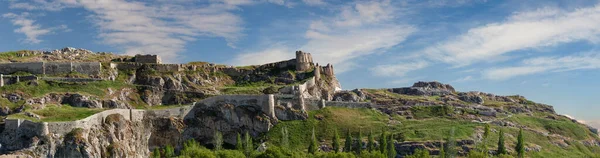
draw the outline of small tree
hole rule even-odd
[[[379,139],[379,147],[380,147],[379,151],[384,154],[386,154],[387,143],[386,134],[385,130],[383,128]]]
[[[440,150],[439,157],[442,158],[446,158],[446,154],[445,150],[444,141],[441,141],[440,143],[441,147],[440,145]]]
[[[254,149],[252,139],[248,131],[245,134],[244,151],[245,155],[248,157],[250,157]]]
[[[524,140],[523,131],[522,127],[519,132],[518,139],[518,141],[516,145],[515,150],[517,151],[518,155],[518,157],[523,158],[525,153]]]
[[[484,132],[483,137],[484,140],[488,138],[490,133],[490,125],[489,124],[485,124]]]
[[[362,133],[360,129],[358,135],[357,140],[358,144],[357,145],[356,151],[357,155],[361,155],[360,154],[362,150],[363,145],[362,138]]]
[[[167,145],[165,148],[164,156],[167,158],[170,158],[175,156],[174,152],[174,148],[170,145]]]
[[[222,149],[223,141],[223,137],[221,132],[217,131],[215,131],[213,141],[214,146],[214,150],[218,150],[217,151]]]
[[[456,141],[454,137],[455,135],[455,127],[451,128],[451,129],[446,141],[445,156],[445,158],[453,158],[455,157],[457,152],[456,149]]]
[[[368,135],[368,138],[367,149],[370,153],[371,152],[375,150],[375,145],[373,136],[371,130]]]
[[[311,154],[315,154],[317,150],[318,146],[317,148],[318,145],[315,134],[314,127],[312,130],[312,134],[310,139],[310,143],[308,148],[308,152]]]
[[[339,152],[341,147],[340,144],[341,146],[340,142],[340,138],[336,129],[334,132],[333,142],[332,144],[334,152],[337,153]]]
[[[236,144],[236,149],[240,151],[243,151],[244,150],[243,143],[241,136],[241,134],[239,133],[237,133]]]
[[[281,143],[281,147],[286,149],[289,148],[289,134],[286,127],[283,127],[282,130],[282,136]]]
[[[504,142],[504,134],[503,130],[500,130],[499,135],[498,145],[497,154],[505,154],[507,153]]]
[[[345,142],[344,151],[347,152],[351,152],[352,150],[351,151],[352,145],[352,138],[349,128],[347,131]]]
[[[152,153],[152,157],[155,158],[161,158],[161,154],[159,148],[158,147],[154,149]]]
[[[396,152],[393,138],[394,136],[395,135],[391,134],[388,141],[387,146],[387,154],[388,158],[395,158],[397,154]]]

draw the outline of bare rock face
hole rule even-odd
[[[353,102],[360,102],[362,100],[360,96],[359,96],[355,93],[352,91],[339,91],[334,94],[333,99],[335,101]]]
[[[219,131],[223,133],[224,142],[227,144],[234,145],[236,137],[239,131],[248,131],[253,136],[257,136],[262,133],[268,132],[277,122],[277,120],[268,116],[252,106],[237,106],[229,104],[219,104],[221,105],[207,106],[197,106],[190,111],[191,115],[187,116],[184,120],[186,127],[185,131],[183,132],[184,140],[190,139],[194,139],[209,146],[212,141],[215,131]]]
[[[65,97],[62,101],[62,104],[68,104],[75,107],[79,107],[96,108],[102,108],[102,105],[100,101],[91,99],[89,96],[85,96],[78,94],[72,94],[68,95],[65,95]]]
[[[147,141],[151,133],[149,132],[143,122],[133,122],[126,120],[121,114],[114,114],[106,117],[102,126],[97,127],[93,127],[90,129],[76,129],[66,135],[62,144],[58,146],[54,157],[141,157],[147,156],[149,153]]]
[[[443,84],[439,82],[436,81],[432,82],[423,82],[422,81],[415,83],[412,87],[400,88],[393,88],[388,90],[391,92],[400,94],[411,95],[423,95],[430,96],[441,95],[445,95],[452,94],[456,92],[454,88],[451,86],[447,84]]]
[[[481,97],[479,92],[472,92],[464,93],[462,92],[458,94],[459,96],[458,98],[463,101],[471,103],[479,104],[483,104],[484,102],[484,101],[483,97]]]

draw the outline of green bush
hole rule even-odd
[[[190,139],[184,143],[184,147],[181,151],[181,153],[179,157],[184,158],[216,158],[216,155],[211,150],[207,149],[199,144],[199,143],[192,139]]]
[[[243,152],[236,150],[219,150],[215,152],[217,157],[220,158],[243,158],[246,156],[243,153]]]

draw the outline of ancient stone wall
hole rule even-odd
[[[83,74],[94,75],[99,75],[101,68],[101,63],[97,62],[83,62],[79,63],[75,62],[33,62],[29,63],[4,63],[0,64],[0,74],[10,74],[21,71],[30,73],[35,74],[61,74],[73,72],[78,72]]]
[[[44,68],[44,74],[63,74],[72,72],[72,63],[70,62],[45,62],[44,65],[43,70]]]
[[[29,62],[27,63],[0,63],[0,74],[10,74],[21,71],[24,72],[28,72],[34,74],[44,74],[44,70],[43,68],[44,63],[42,62]]]
[[[135,70],[140,68],[145,65],[147,65],[151,67],[153,69],[159,72],[166,72],[183,71],[186,66],[187,65],[179,64],[149,64],[139,63],[125,62],[123,63],[115,63],[116,65],[115,67],[119,70],[126,71],[131,70]]]
[[[84,74],[93,75],[98,75],[102,72],[100,72],[102,65],[101,67],[101,63],[97,62],[75,62],[71,63],[72,68],[71,71],[72,71]]]
[[[159,56],[155,55],[138,55],[140,54],[136,55],[134,60],[136,61],[134,62],[141,63],[149,63],[160,64],[161,62],[161,60]]]

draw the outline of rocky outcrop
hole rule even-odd
[[[451,86],[447,84],[443,84],[439,82],[436,81],[432,82],[423,82],[422,81],[415,83],[412,87],[402,88],[393,88],[388,90],[391,92],[400,94],[411,95],[424,95],[429,96],[442,95],[446,95],[455,93],[455,89]]]
[[[478,104],[483,104],[484,102],[484,101],[483,97],[480,96],[480,92],[470,92],[466,93],[463,92],[459,93],[458,94],[458,98],[463,101],[466,102]]]

